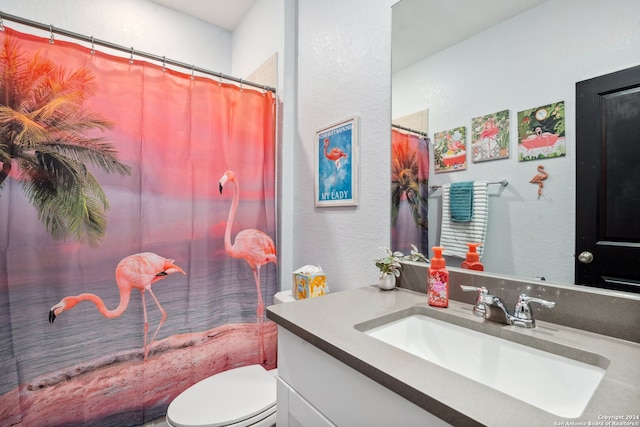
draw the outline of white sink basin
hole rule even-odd
[[[604,375],[605,369],[590,364],[510,341],[423,315],[414,314],[368,330],[363,330],[364,333],[393,346],[537,407],[560,417],[576,418],[581,415]]]

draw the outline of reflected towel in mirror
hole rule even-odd
[[[487,181],[475,181],[473,184],[473,203],[471,220],[468,222],[456,222],[451,220],[451,209],[450,196],[451,184],[446,184],[442,185],[443,193],[442,202],[443,204],[440,245],[445,248],[443,255],[465,258],[468,248],[466,243],[483,243],[478,248],[478,253],[481,260],[484,251],[488,218],[488,185]]]
[[[450,183],[450,196],[449,200],[451,221],[458,222],[471,222],[473,211],[473,205],[474,181],[466,181],[464,182]]]

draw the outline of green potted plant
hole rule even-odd
[[[415,245],[412,245],[412,249],[410,254],[406,255],[398,251],[392,251],[387,247],[379,247],[385,254],[385,256],[375,260],[375,266],[379,269],[378,284],[379,287],[384,290],[390,290],[396,287],[396,278],[400,276],[401,261],[423,262],[428,263],[428,259],[421,253]]]
[[[385,252],[385,256],[374,261],[379,270],[379,281],[378,286],[384,290],[390,290],[395,287],[396,277],[400,276],[400,269],[401,267],[400,260],[405,255],[398,251],[392,251],[386,247],[381,247],[380,249]]]
[[[497,135],[497,140],[496,140],[499,147],[499,152],[501,157],[504,157],[508,155],[509,137],[509,136],[506,132],[502,132]]]

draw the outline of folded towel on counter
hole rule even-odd
[[[488,220],[488,183],[485,181],[477,181],[473,183],[473,203],[472,216],[470,222],[456,222],[451,220],[450,191],[451,184],[445,184],[442,186],[443,194],[442,200],[443,206],[441,226],[441,230],[440,245],[445,248],[443,252],[444,255],[465,258],[468,250],[467,243],[483,243],[478,247],[477,251],[481,260],[485,246],[486,232]]]
[[[473,210],[474,181],[467,181],[465,182],[459,182],[450,184],[450,198],[449,202],[450,206],[450,212],[451,220],[455,222],[470,222],[472,218]]]

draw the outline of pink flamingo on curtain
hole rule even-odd
[[[181,268],[174,264],[174,260],[164,258],[154,253],[147,252],[131,255],[121,260],[116,267],[115,275],[120,294],[120,301],[118,306],[112,310],[107,309],[102,299],[94,294],[86,293],[75,296],[67,296],[49,310],[49,322],[53,323],[56,317],[83,301],[90,301],[94,303],[101,314],[105,317],[110,319],[118,317],[124,313],[128,306],[132,289],[138,289],[141,293],[144,318],[144,360],[146,361],[150,348],[166,318],[167,314],[152,291],[151,285],[171,274],[177,272],[185,273]],[[163,316],[162,317],[149,344],[147,346],[148,321],[145,300],[145,291],[149,292]]]
[[[236,174],[232,170],[227,170],[220,179],[219,184],[220,193],[222,193],[223,187],[227,182],[234,182],[234,193],[231,206],[229,212],[225,232],[224,243],[226,252],[232,257],[244,259],[249,265],[253,273],[258,295],[258,304],[256,313],[258,318],[258,331],[260,338],[260,357],[263,363],[266,361],[265,355],[263,322],[264,312],[264,303],[261,291],[260,270],[262,266],[271,262],[277,265],[277,260],[275,246],[271,238],[265,233],[260,230],[254,229],[245,229],[237,233],[233,245],[231,242],[231,230],[239,202],[239,185]]]

